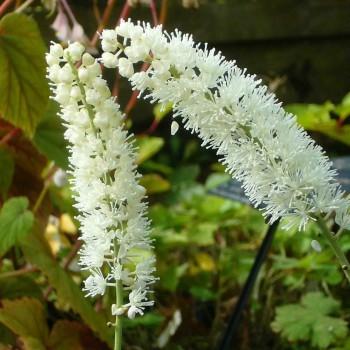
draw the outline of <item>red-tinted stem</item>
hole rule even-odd
[[[107,25],[113,10],[115,4],[115,0],[108,0],[106,7],[102,16],[101,22],[99,24],[98,28],[96,32],[91,40],[91,46],[96,46],[97,42],[99,38],[99,35],[106,26]]]
[[[155,5],[154,0],[151,0],[150,3],[150,9],[152,14],[153,22],[154,26],[157,26],[159,24],[158,15],[156,10],[156,6]]]
[[[131,10],[130,6],[129,6],[127,1],[126,1],[123,8],[119,18],[117,22],[117,27],[120,23],[120,22],[122,19],[125,20],[127,19]]]
[[[5,0],[0,6],[0,16],[2,16],[4,12],[5,12],[7,8],[14,0]]]
[[[4,146],[5,144],[15,136],[21,132],[21,129],[17,128],[15,128],[11,130],[0,140],[0,147]]]
[[[161,8],[160,12],[160,16],[159,23],[163,25],[165,24],[167,15],[168,0],[162,0]]]
[[[126,116],[127,119],[128,117],[128,116],[132,110],[135,106],[137,102],[137,97],[139,93],[139,91],[138,90],[134,90],[125,108],[124,112]],[[146,71],[148,68],[150,63],[146,62],[142,65],[141,71]]]

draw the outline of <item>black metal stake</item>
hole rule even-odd
[[[249,297],[261,267],[267,255],[269,249],[273,240],[273,238],[279,223],[279,219],[269,226],[269,227],[262,243],[256,257],[245,284],[241,293],[238,301],[232,314],[220,345],[218,350],[228,350],[232,340],[234,334],[238,325],[240,317],[245,305],[247,300]]]

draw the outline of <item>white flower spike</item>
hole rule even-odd
[[[52,44],[47,58],[48,66],[48,76],[52,81],[53,98],[61,104],[61,117],[66,127],[65,138],[70,142],[70,172],[72,176],[70,183],[75,193],[76,207],[81,214],[76,218],[80,221],[84,244],[80,252],[80,265],[91,273],[85,281],[84,291],[90,296],[103,295],[107,287],[119,285],[121,295],[124,290],[129,292],[129,302],[112,308],[113,315],[120,315],[126,312],[131,319],[137,313],[142,314],[145,306],[153,306],[153,301],[148,300],[149,286],[156,280],[153,275],[155,258],[146,259],[140,264],[140,250],[146,251],[148,256],[152,246],[152,241],[149,237],[150,223],[146,217],[147,204],[144,200],[146,192],[144,188],[138,184],[139,175],[136,170],[135,159],[135,150],[128,134],[124,128],[123,117],[107,86],[106,81],[102,79],[100,64],[89,54],[84,52],[84,47],[76,41],[64,49],[59,44]],[[81,60],[82,64],[76,69],[75,64]],[[132,64],[127,63],[127,66],[132,68]]]

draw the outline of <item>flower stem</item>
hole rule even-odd
[[[327,242],[330,246],[333,252],[336,256],[341,264],[343,270],[345,275],[349,282],[350,284],[350,266],[349,262],[347,258],[341,249],[338,242],[338,237],[335,237],[326,224],[326,223],[321,217],[317,218],[317,223],[320,228],[323,235]]]
[[[91,46],[95,47],[98,41],[99,37],[99,35],[106,26],[109,20],[112,13],[112,11],[115,5],[115,0],[108,0],[106,7],[103,14],[97,30],[90,42]]]
[[[44,181],[44,185],[41,191],[37,200],[36,201],[32,210],[33,214],[35,214],[39,208],[42,203],[43,200],[48,191],[50,182],[48,181]]]
[[[116,315],[115,330],[115,337],[114,350],[121,350],[122,342],[122,316],[120,316]],[[121,280],[117,280],[116,285],[116,304],[118,308],[122,307],[123,303],[123,289],[122,282]]]
[[[1,17],[9,5],[12,5],[10,4],[14,1],[12,0],[6,0],[1,4],[0,9],[0,15]]]
[[[0,139],[0,147],[2,147],[4,145],[15,136],[21,132],[21,129],[17,128],[15,128],[11,130],[5,135],[4,135],[2,139]]]
[[[16,13],[23,12],[27,7],[31,5],[31,3],[35,0],[28,0],[26,1],[19,7],[15,10]]]

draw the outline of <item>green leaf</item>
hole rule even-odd
[[[170,185],[169,181],[168,181],[159,175],[160,174],[153,174],[149,174],[143,175],[140,179],[140,185],[146,188],[148,194],[160,193],[168,191],[170,189]]]
[[[218,224],[214,223],[207,222],[203,222],[197,224],[192,227],[190,227],[187,233],[188,237],[190,241],[191,242],[198,245],[199,246],[208,246],[214,243],[214,233],[218,228]]]
[[[16,126],[24,130],[29,136],[33,136],[36,126],[40,121],[47,107],[49,94],[48,84],[46,78],[45,46],[40,34],[38,27],[35,21],[24,14],[12,12],[4,16],[0,22],[0,112],[4,118]]]
[[[195,286],[190,288],[190,293],[194,296],[204,301],[215,300],[216,296],[216,294],[210,290],[209,289],[197,286]]]
[[[11,185],[14,172],[14,162],[7,149],[3,147],[4,148],[0,148],[0,162],[1,166],[0,177],[0,192],[4,199],[7,195],[7,192]]]
[[[326,123],[336,123],[335,121],[330,119],[329,111],[334,107],[331,103],[327,102],[323,105],[311,104],[291,104],[286,106],[285,109],[288,112],[294,114],[298,117],[298,123],[308,130],[318,130],[319,125],[323,125]]]
[[[325,315],[330,314],[338,310],[339,310],[340,304],[338,301],[332,298],[325,297],[322,293],[316,292],[309,292],[301,298],[301,304],[304,306],[309,310],[315,311],[321,314]]]
[[[58,320],[54,325],[51,331],[49,340],[48,341],[48,348],[54,350],[84,350],[80,342],[79,325],[78,323],[64,320]]]
[[[5,202],[1,210],[0,215],[0,257],[11,247],[18,241],[23,238],[29,233],[32,228],[34,220],[33,213],[27,209],[29,204],[28,198],[24,197],[14,197]]]
[[[285,107],[286,111],[295,114],[298,118],[298,123],[306,129],[320,132],[340,142],[350,145],[350,125],[345,125],[339,128],[337,121],[331,118],[330,112],[333,112],[337,114],[343,119],[350,113],[347,97],[345,103],[336,107],[328,101],[324,105],[308,104],[291,104]]]
[[[195,164],[191,165],[188,165],[179,167],[179,168],[174,169],[176,170],[171,174],[170,179],[173,185],[177,185],[183,182],[189,182],[193,181],[199,176],[200,170],[199,165]]]
[[[8,348],[9,345],[12,345],[14,349],[15,347],[15,337],[12,331],[2,323],[0,321],[0,350],[2,350],[1,344],[8,344],[8,345],[6,348],[5,346],[5,350],[9,350],[9,346]]]
[[[313,327],[312,345],[321,349],[327,349],[330,344],[334,343],[334,339],[342,339],[346,338],[348,331],[347,323],[344,320],[332,317],[323,317],[315,320]]]
[[[25,296],[35,298],[40,300],[43,299],[41,290],[38,285],[34,281],[34,280],[30,278],[25,276],[15,277],[4,278],[0,280],[0,299],[7,299],[11,300]]]
[[[150,158],[155,154],[163,147],[164,143],[164,142],[163,138],[157,137],[144,137],[136,140],[135,145],[136,148],[138,148],[137,152],[138,154],[137,161],[136,159],[137,164],[141,164],[142,163],[146,160]]]
[[[0,310],[0,321],[3,323],[15,333],[19,335],[23,341],[27,345],[26,349],[31,350],[46,350],[45,344],[48,338],[49,332],[46,322],[46,317],[43,305],[36,299],[31,299],[26,297],[24,298],[11,301],[7,300],[2,301],[2,307]]]
[[[73,311],[79,314],[86,324],[90,326],[92,330],[98,334],[102,340],[106,341],[109,345],[113,345],[113,330],[106,326],[107,321],[102,315],[97,313],[89,301],[83,294],[79,287],[62,267],[55,261],[51,255],[51,252],[46,240],[42,236],[39,225],[36,223],[35,227],[29,235],[22,240],[21,247],[27,260],[36,265],[44,274],[48,276],[50,285],[57,291],[58,298],[69,304]]]
[[[67,148],[68,144],[63,135],[65,130],[57,114],[59,110],[58,103],[52,102],[46,116],[39,124],[36,129],[33,141],[35,145],[42,154],[46,155],[49,159],[54,161],[58,166],[64,169],[68,169],[68,159],[69,153]]]
[[[141,317],[138,317],[132,320],[126,317],[123,321],[123,328],[131,328],[139,326],[144,326],[150,328],[155,328],[159,326],[164,322],[165,318],[165,317],[159,314],[152,312],[147,312],[146,314]]]
[[[347,336],[348,330],[347,323],[342,319],[326,315],[338,310],[340,305],[337,301],[318,292],[312,292],[302,296],[301,304],[292,304],[286,305],[276,308],[276,315],[275,319],[271,324],[272,330],[279,333],[290,342],[304,341],[308,341],[315,347],[322,349],[327,349],[329,345],[337,343],[339,339],[343,339]]]
[[[176,289],[180,279],[185,273],[190,265],[187,263],[186,263],[179,265],[175,265],[168,267],[164,270],[163,271],[159,270],[160,278],[160,282],[163,288],[172,292],[174,292]]]
[[[170,113],[172,109],[173,103],[158,103],[160,104],[156,104],[153,108],[153,114],[155,115],[155,119],[159,122],[168,114]]]
[[[208,190],[211,190],[227,182],[232,179],[232,176],[230,174],[226,173],[213,173],[208,176],[208,177],[205,184],[205,188]]]

